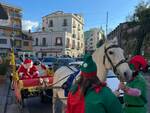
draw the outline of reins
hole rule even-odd
[[[70,76],[71,75],[67,75],[65,76],[59,80],[54,83],[50,85],[51,87],[57,84],[66,78]],[[71,71],[76,72],[76,71],[71,68],[72,67],[67,66],[65,66],[71,70]]]
[[[103,57],[103,64],[105,65],[106,56],[108,60],[112,67],[115,74],[118,74],[117,69],[117,67],[124,63],[128,63],[126,61],[126,59],[123,59],[120,61],[115,65],[113,63],[107,52],[109,49],[114,48],[121,48],[117,45],[112,45],[106,48],[105,46],[104,50],[104,54],[105,53]]]

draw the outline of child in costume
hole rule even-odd
[[[129,62],[130,66],[133,71],[133,75],[131,80],[129,82],[128,81],[126,85],[122,83],[120,83],[119,88],[120,89],[124,91],[125,92],[124,97],[124,113],[147,113],[147,106],[146,108],[147,104],[146,105],[147,101],[147,97],[146,99],[147,95],[146,96],[147,92],[147,87],[145,79],[144,79],[142,71],[146,71],[147,63],[147,62],[144,57],[140,55],[135,55],[137,56],[132,57],[130,61]]]

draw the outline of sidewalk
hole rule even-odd
[[[8,78],[7,77],[6,75],[6,79],[5,83],[0,85],[0,113],[4,113],[5,111],[5,106],[6,104],[8,91],[10,82]]]

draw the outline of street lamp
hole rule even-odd
[[[14,49],[14,44],[15,46],[14,41],[15,39],[14,38],[15,34],[13,33],[12,32],[11,39],[11,47],[13,51]]]

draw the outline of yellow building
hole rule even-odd
[[[6,55],[11,47],[11,40],[13,36],[14,38],[14,44],[16,49],[21,49],[22,45],[22,33],[21,29],[22,29],[21,23],[22,15],[22,10],[21,8],[10,5],[3,3],[1,3],[2,6],[7,13],[8,15],[8,20],[6,20],[0,19],[0,54],[2,55]]]

